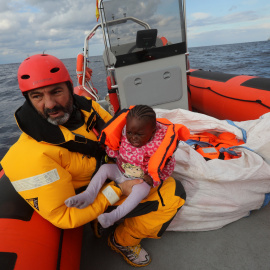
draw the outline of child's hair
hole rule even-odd
[[[141,120],[145,120],[151,122],[154,128],[156,125],[156,114],[154,110],[149,106],[145,105],[136,105],[130,110],[127,116],[127,118],[135,117]]]

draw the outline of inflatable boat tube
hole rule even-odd
[[[192,110],[198,112],[220,119],[229,119],[235,121],[253,120],[270,111],[270,79],[252,76],[227,74],[225,73],[200,70],[191,70],[189,77],[189,81],[190,83],[189,88],[191,95]]]
[[[76,229],[62,230],[54,226],[35,212],[18,194],[13,187],[9,180],[0,168],[0,259],[0,268],[7,270],[18,270],[33,269],[46,270],[50,269],[73,270],[79,270],[83,228],[81,227]]]

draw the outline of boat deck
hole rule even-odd
[[[196,270],[213,270],[211,269],[226,270],[230,269],[237,270],[270,270],[270,205],[268,205],[261,210],[251,212],[249,217],[243,218],[220,229],[206,232],[166,232],[160,240],[148,239],[142,240],[142,245],[150,254],[152,258],[151,264],[142,269],[169,270],[167,269]],[[81,265],[81,270],[87,270],[91,269],[95,270],[134,269],[125,262],[120,255],[110,249],[107,244],[107,238],[110,228],[101,239],[96,239],[88,223],[84,229],[84,235]]]

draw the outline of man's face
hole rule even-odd
[[[33,90],[28,93],[29,98],[32,104],[39,114],[49,122],[55,125],[62,125],[68,121],[73,110],[73,99],[69,90],[66,83],[61,83],[39,88]]]

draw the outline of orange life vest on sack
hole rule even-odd
[[[173,124],[168,120],[164,118],[157,118],[157,122],[158,122],[168,127],[164,138],[157,150],[151,157],[149,161],[148,168],[148,172],[155,181],[160,182],[159,172],[164,168],[166,162],[173,154],[177,147],[180,140],[186,141],[189,137],[190,133],[187,127],[183,125],[179,124]],[[118,150],[119,149],[122,130],[126,124],[126,117],[129,111],[133,107],[132,105],[129,109],[125,109],[121,111],[106,124],[104,129],[101,132],[99,139],[100,142],[106,145],[110,148],[114,150]]]
[[[243,140],[237,139],[235,134],[228,132],[224,132],[216,136],[214,134],[207,132],[204,132],[192,135],[191,135],[189,139],[194,141],[193,142],[194,146],[195,144],[195,150],[201,154],[206,160],[213,159],[217,159],[217,158],[226,160],[235,158],[239,158],[238,154],[237,156],[231,154],[227,152],[220,152],[221,147],[222,148],[226,148],[243,144],[245,143]],[[196,145],[196,141],[198,142]]]

